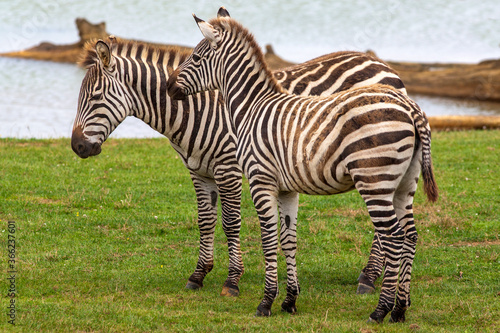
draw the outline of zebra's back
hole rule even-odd
[[[397,89],[406,94],[406,90],[404,84],[396,72],[380,59],[362,52],[348,51],[343,51],[325,55],[297,65],[291,66],[282,70],[276,71],[272,74],[287,92],[304,96],[328,96],[338,92],[353,88],[375,84],[384,84],[392,86]]]

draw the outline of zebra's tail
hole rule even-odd
[[[424,190],[429,201],[434,202],[438,200],[438,187],[434,176],[431,155],[431,130],[426,116],[424,112],[422,112],[418,105],[412,101],[413,106],[412,111],[412,115],[416,129],[422,145],[422,173],[424,184]]]

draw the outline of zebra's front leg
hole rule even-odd
[[[292,314],[297,312],[296,301],[300,292],[300,288],[297,275],[296,257],[297,243],[296,231],[297,223],[297,215],[299,200],[299,194],[294,192],[281,192],[278,197],[278,202],[280,214],[281,229],[280,238],[281,247],[285,255],[287,268],[287,294],[285,299],[281,306],[282,310]]]
[[[242,175],[240,170],[227,170],[225,169],[220,172],[220,177],[218,177],[219,172],[216,173],[216,180],[218,187],[221,201],[222,213],[222,226],[228,242],[229,262],[229,272],[221,293],[222,296],[239,296],[239,289],[238,284],[244,272],[244,267],[242,259],[240,244],[241,215],[240,211],[241,201]]]
[[[259,188],[253,184],[254,182],[250,179],[250,186],[252,197],[260,222],[262,244],[265,263],[265,282],[264,297],[257,309],[256,316],[271,316],[271,308],[274,301],[278,294],[277,265],[278,231],[278,226],[277,191],[273,191],[265,188]]]
[[[218,197],[217,188],[214,181],[209,179],[203,178],[191,172],[191,177],[194,185],[197,198],[198,212],[198,224],[200,235],[199,257],[195,271],[189,278],[185,288],[190,289],[199,289],[203,287],[203,281],[205,277],[213,268],[214,235],[217,218],[217,201]]]

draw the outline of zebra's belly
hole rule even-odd
[[[330,195],[344,193],[354,189],[354,183],[349,174],[332,175],[327,172],[315,173],[310,170],[303,170],[303,173],[296,169],[296,172],[290,172],[286,177],[282,176],[280,184],[280,191],[290,191],[313,195]]]

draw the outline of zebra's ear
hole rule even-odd
[[[100,39],[96,44],[95,48],[96,50],[97,55],[100,61],[103,66],[104,67],[108,69],[112,67],[112,63],[113,61],[112,56],[109,45]]]
[[[225,9],[225,6],[224,8],[223,6],[219,8],[217,15],[218,18],[225,17],[230,17],[230,16],[229,12]]]
[[[211,43],[212,48],[216,48],[218,43],[220,42],[221,38],[219,31],[216,29],[210,24],[200,19],[193,14],[193,18],[194,17],[197,24],[204,37]]]

